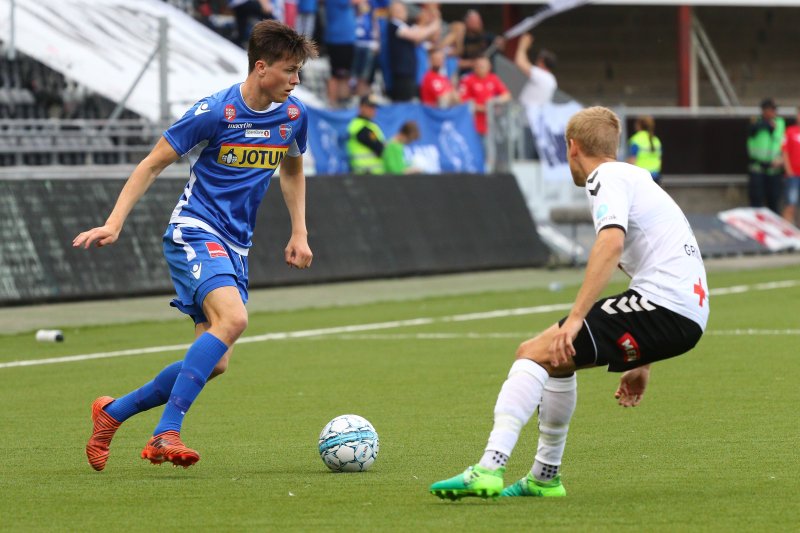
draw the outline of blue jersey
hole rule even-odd
[[[318,0],[299,0],[297,4],[297,8],[299,13],[316,13],[318,10]]]
[[[298,157],[306,151],[307,133],[307,112],[305,106],[292,95],[282,104],[274,103],[265,111],[254,111],[246,105],[241,95],[240,84],[236,84],[198,102],[180,119],[164,132],[164,137],[179,155],[189,155],[190,165],[189,181],[170,218],[170,223],[198,227],[218,236],[240,255],[246,255],[250,246],[258,208],[268,187],[275,170],[285,156]]]
[[[326,0],[326,20],[324,41],[329,44],[342,45],[353,44],[355,40],[356,24],[356,10],[350,0]]]
[[[369,45],[375,40],[373,36],[373,15],[371,10],[369,11],[358,15],[356,20],[355,39],[355,45],[364,47]]]

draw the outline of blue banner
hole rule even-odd
[[[406,157],[412,166],[426,173],[484,173],[484,156],[482,142],[475,129],[472,115],[467,105],[441,109],[420,104],[404,103],[381,106],[377,111],[375,121],[381,128],[387,140],[396,134],[402,124],[409,120],[417,121],[421,138],[405,147]],[[346,148],[348,123],[356,116],[357,109],[339,110],[326,110],[309,107],[309,131],[308,142],[315,162],[316,174],[340,174],[350,172]]]

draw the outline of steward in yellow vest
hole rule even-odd
[[[628,140],[629,152],[628,162],[649,171],[654,180],[660,184],[661,177],[662,157],[662,148],[660,139],[654,133],[655,123],[652,117],[646,116],[637,118],[635,125],[637,132]]]
[[[361,97],[358,115],[348,124],[348,132],[347,151],[352,172],[356,174],[384,174],[385,170],[382,155],[384,148],[385,137],[381,129],[373,120],[376,112],[377,102],[371,95]]]

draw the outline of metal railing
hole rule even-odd
[[[86,164],[111,164],[128,163],[132,159],[139,159],[148,153],[162,132],[150,122],[143,119],[126,119],[113,121],[88,119],[63,120],[59,119],[1,119],[0,124],[0,166],[46,165],[57,164],[77,165]]]

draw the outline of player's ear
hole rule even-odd
[[[568,155],[573,158],[577,156],[578,150],[578,146],[575,140],[576,139],[569,138],[568,137],[567,142]]]

